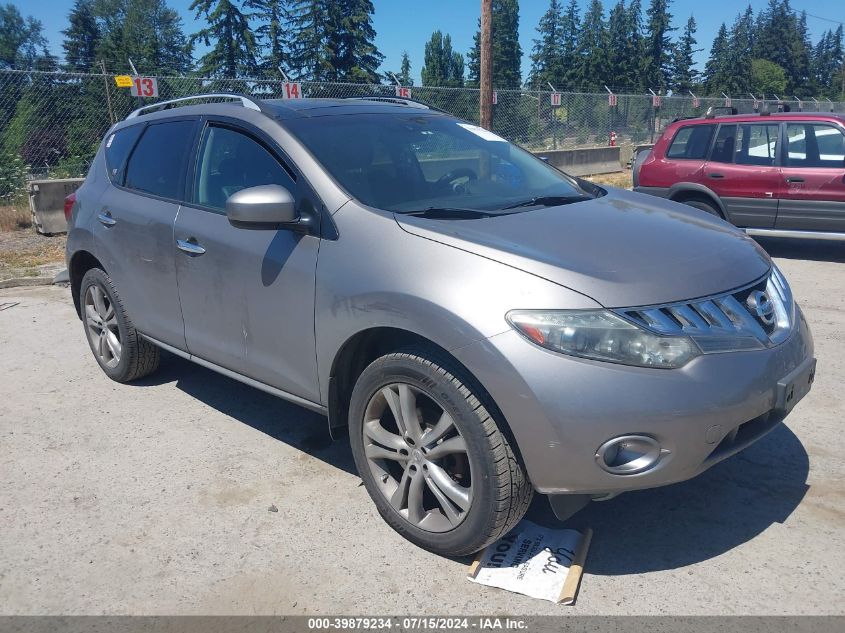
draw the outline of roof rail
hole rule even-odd
[[[367,95],[363,96],[356,96],[344,97],[344,99],[356,99],[391,103],[423,109],[427,109],[439,112],[445,112],[444,110],[422,101],[413,99],[380,95]]]
[[[710,106],[707,110],[704,118],[709,119],[715,118],[716,114],[714,113],[718,110],[726,110],[731,115],[737,115],[738,111],[736,107],[722,106]]]
[[[139,116],[145,113],[159,109],[166,109],[176,104],[188,101],[195,101],[200,99],[215,98],[226,98],[240,101],[242,106],[246,108],[261,112],[264,111],[259,100],[246,95],[234,93],[209,93],[207,94],[200,94],[184,97],[177,98],[148,105],[143,106],[132,111],[126,118],[128,120]]]

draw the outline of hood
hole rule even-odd
[[[642,306],[674,302],[715,294],[745,285],[765,275],[771,267],[769,256],[753,240],[731,225],[700,210],[652,196],[609,188],[607,195],[588,201],[553,207],[540,208],[503,216],[463,220],[439,220],[396,214],[397,223],[407,232],[510,265],[586,295],[608,308]]]

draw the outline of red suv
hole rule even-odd
[[[730,115],[678,120],[668,125],[651,151],[644,159],[639,156],[634,165],[634,190],[685,203],[719,216],[755,235],[820,238],[845,240],[845,115],[826,113],[780,113],[736,115]]]

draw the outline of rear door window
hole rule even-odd
[[[804,123],[789,123],[786,127],[787,158],[786,162],[788,167],[802,167],[817,168],[821,167],[840,168],[845,167],[845,137],[839,129],[831,125]]]
[[[191,150],[196,122],[192,120],[179,120],[152,124],[147,127],[130,157],[126,170],[125,187],[169,199],[178,200],[182,198],[187,156]]]
[[[128,156],[135,144],[143,129],[143,125],[134,125],[117,130],[109,134],[105,143],[105,158],[109,176],[114,183],[119,184],[123,184],[123,169]]]
[[[715,125],[698,125],[683,127],[677,132],[666,154],[667,158],[674,159],[692,159],[703,160],[706,156],[715,129]]]
[[[215,209],[224,210],[228,197],[243,189],[261,185],[278,184],[295,195],[293,176],[265,146],[247,134],[225,127],[212,125],[206,129],[199,152],[199,158],[193,190],[193,201],[199,205]]]
[[[721,125],[718,132],[710,157],[710,161],[725,163],[733,163],[735,141],[737,132],[737,125]]]
[[[776,164],[778,134],[779,124],[742,124],[737,127],[736,152],[735,163],[747,165],[772,166]]]

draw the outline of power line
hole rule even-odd
[[[820,16],[815,15],[810,13],[804,12],[808,17],[810,17],[824,21],[829,22],[834,24],[843,25],[843,22],[841,21],[836,20]]]

